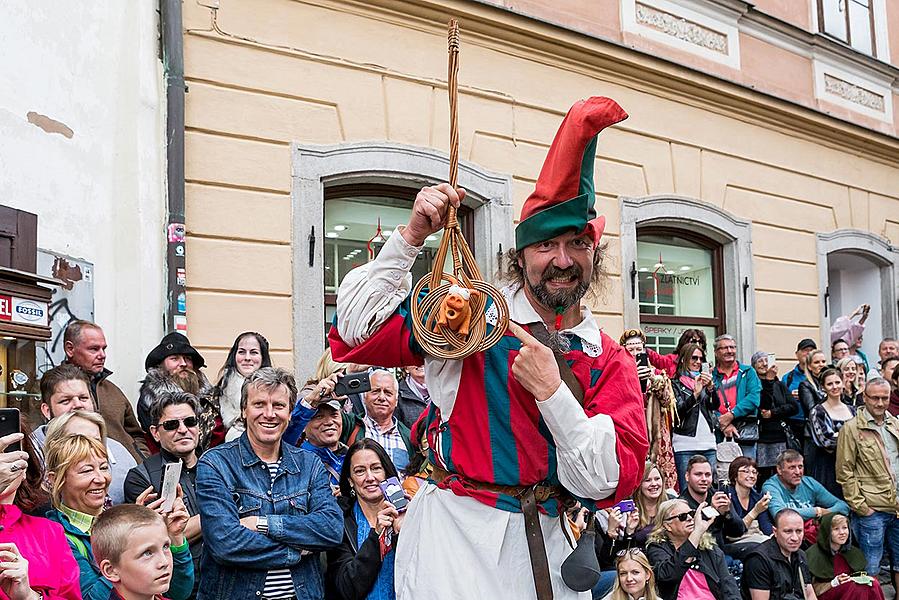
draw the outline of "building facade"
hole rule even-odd
[[[109,344],[107,366],[115,372],[111,379],[136,401],[145,355],[162,336],[165,310],[165,97],[159,53],[157,4],[156,0],[106,1],[86,3],[5,3],[0,11],[0,168],[0,205],[36,215],[37,271],[58,281],[49,304],[53,338],[37,349],[37,375],[62,360],[62,331],[72,318],[95,320],[103,327]],[[29,390],[37,390],[35,373],[30,373]],[[11,238],[4,222],[0,237]]]
[[[615,338],[626,327],[643,326],[655,348],[670,350],[684,326],[736,334],[742,360],[758,349],[776,353],[785,372],[799,338],[827,339],[831,321],[864,301],[872,305],[863,348],[872,356],[879,338],[897,334],[899,211],[899,4],[882,0],[557,0],[443,0],[405,1],[189,0],[183,4],[185,78],[187,83],[185,129],[187,315],[190,338],[217,369],[237,333],[254,329],[269,338],[274,362],[310,376],[322,349],[338,283],[349,268],[368,259],[408,214],[417,187],[445,179],[447,171],[446,21],[458,17],[463,30],[459,82],[461,185],[471,191],[461,221],[485,272],[501,268],[500,255],[513,244],[514,222],[535,181],[559,123],[572,102],[592,94],[613,97],[631,117],[600,135],[596,159],[597,209],[607,217],[609,283],[592,303],[599,322]],[[413,272],[425,274],[438,238],[428,241]]]

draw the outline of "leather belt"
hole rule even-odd
[[[556,486],[539,484],[531,486],[511,486],[468,480],[435,465],[430,478],[440,484],[456,478],[467,488],[512,496],[520,501],[524,522],[530,560],[533,574],[537,600],[553,600],[553,593],[548,562],[542,530],[540,525],[538,505],[554,497],[560,497],[563,488]]]

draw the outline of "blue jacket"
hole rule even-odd
[[[736,399],[736,405],[732,410],[735,419],[746,418],[757,418],[760,400],[761,382],[756,372],[751,366],[739,364],[736,385],[737,394]],[[717,368],[712,370],[713,380],[720,393],[722,378]]]
[[[324,593],[318,553],[340,544],[343,533],[343,517],[329,486],[327,473],[320,460],[313,454],[281,442],[281,464],[273,484],[267,466],[253,451],[245,432],[238,439],[205,451],[198,464],[196,491],[203,527],[204,546],[198,600],[232,598],[257,598],[261,596],[267,573],[271,569],[290,569],[297,600],[320,600]],[[267,516],[269,533],[262,534],[245,527],[238,520],[250,516]]]
[[[811,476],[804,476],[795,491],[788,490],[782,483],[776,474],[763,483],[762,493],[771,492],[771,499],[768,510],[772,518],[776,517],[777,513],[785,508],[792,508],[801,515],[804,521],[815,517],[815,507],[820,507],[847,516],[849,515],[849,508],[847,504],[832,494],[821,484]]]
[[[113,589],[112,583],[101,574],[94,558],[89,535],[72,525],[65,514],[54,508],[46,513],[46,518],[61,524],[80,570],[79,581],[83,600],[108,600]],[[173,562],[173,569],[171,581],[166,597],[175,600],[185,600],[192,595],[194,584],[194,574],[193,561],[189,548],[185,545],[182,549],[172,550]]]
[[[742,520],[750,510],[752,510],[758,502],[762,498],[762,494],[753,488],[750,489],[748,506],[748,510],[744,510],[739,500],[736,488],[732,486],[729,493],[730,494],[733,510]],[[771,521],[768,512],[764,511],[757,518],[759,528],[765,535],[771,535],[773,531]]]
[[[787,388],[789,392],[796,391],[802,381],[806,380],[805,372],[800,369],[800,365],[797,363],[792,370],[782,377],[782,381]]]

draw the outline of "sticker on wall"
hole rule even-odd
[[[181,286],[186,286],[186,272],[185,268],[177,268],[176,273],[176,285]]]
[[[182,223],[172,223],[168,225],[168,241],[171,243],[180,243],[184,242],[185,238],[185,225]]]
[[[183,244],[177,244],[175,248],[175,255],[179,257],[183,257],[185,253],[184,246]]]
[[[182,313],[186,313],[186,294],[182,291],[177,297],[177,312]]]
[[[174,315],[174,321],[175,331],[187,336],[187,320],[186,316],[182,315]]]

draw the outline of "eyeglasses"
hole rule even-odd
[[[176,431],[179,427],[182,422],[186,428],[192,428],[197,426],[199,420],[195,417],[187,417],[183,419],[173,419],[167,420],[158,424],[160,426],[165,430],[171,432]]]
[[[691,360],[696,361],[702,361],[703,356],[701,355],[693,355],[692,357],[691,355]]]
[[[749,467],[738,468],[738,472],[746,474],[753,474],[757,475],[759,473],[758,472],[755,468]]]
[[[689,512],[679,513],[681,514],[671,516],[664,520],[669,521],[676,519],[682,522],[685,522],[693,519],[693,514]]]
[[[630,555],[635,556],[641,555],[643,553],[639,547],[632,547],[634,548],[629,548],[621,550],[616,553],[616,557],[620,558],[626,556]]]

